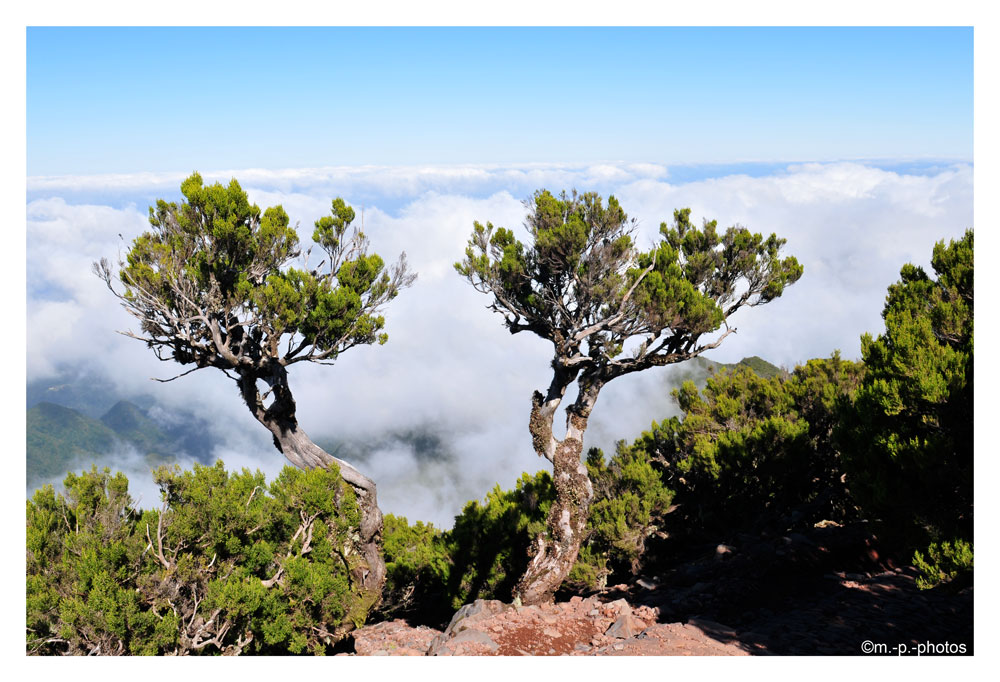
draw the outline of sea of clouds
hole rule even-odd
[[[884,294],[906,261],[928,267],[934,242],[960,237],[973,223],[973,168],[965,163],[899,171],[867,163],[794,164],[761,174],[725,172],[695,180],[672,181],[671,168],[650,164],[328,168],[278,171],[248,170],[202,172],[207,181],[237,179],[260,207],[282,204],[307,241],[314,221],[329,211],[330,200],[338,195],[354,205],[375,250],[389,261],[404,250],[419,278],[385,310],[390,340],[385,346],[350,350],[332,367],[295,365],[291,375],[302,427],[316,439],[378,441],[377,434],[425,429],[443,436],[444,447],[436,458],[421,457],[402,442],[377,449],[361,467],[378,482],[382,509],[448,527],[467,499],[481,498],[495,483],[509,489],[522,471],[536,472],[545,463],[532,452],[526,426],[530,394],[548,385],[550,348],[536,336],[508,334],[480,295],[455,273],[474,220],[510,227],[523,236],[524,200],[537,188],[592,190],[616,195],[629,215],[639,219],[639,245],[650,247],[675,208],[691,207],[694,219],[718,219],[720,227],[738,224],[788,239],[785,249],[804,265],[805,276],[774,303],[737,313],[730,323],[739,330],[707,358],[729,363],[754,354],[788,368],[839,349],[846,358],[859,358],[861,334],[881,332]],[[162,405],[190,409],[209,419],[221,445],[215,453],[230,468],[259,468],[272,478],[285,462],[239,400],[234,383],[210,369],[162,385],[148,379],[176,375],[178,367],[158,361],[142,344],[114,332],[138,327],[90,270],[93,260],[116,256],[147,227],[146,208],[157,196],[177,201],[183,173],[29,178],[27,212],[27,381],[54,379],[70,369],[108,378],[123,395],[150,394]],[[667,391],[685,371],[675,366],[623,377],[605,388],[595,409],[587,444],[611,450],[618,439],[630,439],[674,411]],[[151,484],[129,476],[146,501],[159,499]],[[137,468],[120,452],[111,463]]]

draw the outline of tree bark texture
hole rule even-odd
[[[589,416],[600,387],[583,382],[577,402],[567,410],[567,431],[562,441],[556,440],[552,434],[552,421],[565,387],[558,391],[558,398],[553,395],[552,386],[546,398],[536,391],[533,397],[533,404],[529,426],[536,452],[552,461],[556,498],[549,512],[546,531],[537,535],[532,542],[528,567],[515,588],[513,595],[526,605],[547,603],[553,601],[555,593],[575,564],[585,533],[588,516],[594,493],[587,469],[582,459],[584,434]]]
[[[336,464],[344,481],[352,487],[356,495],[361,519],[356,549],[363,559],[351,578],[371,595],[373,607],[379,602],[386,575],[386,570],[380,547],[383,527],[383,516],[377,504],[376,484],[350,464],[329,454],[313,442],[299,426],[295,414],[295,403],[288,386],[286,369],[276,363],[269,375],[259,377],[249,373],[240,375],[238,382],[243,399],[254,416],[272,435],[275,446],[293,465],[302,469],[327,468],[332,464]],[[274,396],[273,402],[266,409],[256,382],[258,378],[266,382]]]

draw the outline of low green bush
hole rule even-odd
[[[418,604],[425,613],[429,609],[440,617],[478,598],[511,600],[514,587],[528,565],[530,540],[544,528],[555,493],[549,473],[543,470],[533,475],[523,474],[512,490],[503,491],[498,484],[482,501],[470,501],[456,518],[453,529],[442,532],[425,523],[409,526],[405,518],[386,516],[384,543],[388,575],[383,614]],[[595,490],[585,538],[578,559],[567,580],[567,586],[578,591],[603,587],[610,575],[628,576],[636,570],[648,536],[655,530],[657,521],[670,505],[671,495],[650,463],[639,452],[621,442],[614,457],[607,464],[600,449],[590,450],[587,463]]]
[[[915,581],[920,589],[931,589],[941,584],[951,582],[963,575],[970,575],[973,571],[973,544],[960,539],[938,543],[931,543],[927,551],[927,558],[919,551],[915,552],[913,559],[914,565],[922,574]]]
[[[668,418],[643,434],[630,446],[634,458],[652,463],[685,508],[685,520],[700,527],[729,528],[765,514],[811,505],[818,517],[844,516],[851,507],[843,477],[840,450],[832,435],[842,402],[849,400],[864,371],[860,364],[843,360],[835,353],[830,359],[811,360],[787,376],[761,377],[745,367],[721,371],[709,378],[702,392],[690,381],[673,393],[684,416]]]
[[[432,621],[435,615],[442,616],[451,603],[447,595],[447,585],[452,563],[446,541],[447,535],[429,523],[418,521],[411,526],[406,518],[386,513],[384,520],[383,550],[387,573],[386,582],[380,611],[387,616],[411,611],[418,607]],[[447,606],[441,608],[442,602],[447,602]]]
[[[659,472],[654,468],[641,450],[620,441],[617,445],[615,454],[607,464],[601,449],[593,448],[587,453],[587,467],[594,487],[595,497],[588,516],[587,533],[576,563],[567,579],[568,585],[577,589],[600,589],[606,585],[610,576],[627,577],[635,574],[639,569],[641,557],[645,551],[647,538],[656,531],[659,521],[670,506],[673,494],[665,485]]]
[[[287,466],[269,487],[260,472],[227,473],[220,461],[214,467],[195,466],[193,471],[161,469],[154,473],[165,499],[161,510],[141,511],[132,504],[125,475],[96,470],[66,476],[64,493],[56,494],[50,485],[39,490],[27,504],[27,652],[33,654],[238,654],[326,653],[347,632],[363,623],[378,597],[359,588],[362,562],[354,544],[359,514],[353,490],[343,482],[337,469],[304,471]]]
[[[447,533],[447,547],[452,563],[447,586],[452,608],[457,608],[478,598],[487,598],[511,601],[513,588],[527,567],[529,545],[532,537],[544,530],[548,512],[555,497],[554,487],[550,476],[546,471],[540,471],[533,476],[524,473],[511,491],[503,491],[498,484],[482,502],[470,501],[456,519],[452,530]]]
[[[857,392],[853,410],[846,412],[839,429],[845,442],[849,475],[853,478],[852,491],[871,519],[880,521],[886,533],[903,539],[902,545],[917,549],[948,538],[971,537],[974,525],[974,271],[974,234],[969,229],[961,239],[936,243],[931,258],[933,275],[916,265],[904,264],[897,282],[889,286],[882,314],[886,330],[877,336],[865,333],[860,347],[867,372]]]

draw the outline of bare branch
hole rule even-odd
[[[162,383],[170,382],[187,375],[204,368],[202,367],[196,367],[192,369],[177,375],[168,379],[161,379],[153,377],[151,380]]]
[[[257,491],[262,489],[260,485],[254,487],[245,504],[245,509],[249,508],[250,503]]]
[[[265,580],[261,580],[262,585],[266,588],[270,588],[277,584],[284,572],[284,565],[279,566],[278,570],[272,578]]]

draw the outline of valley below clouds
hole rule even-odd
[[[529,334],[510,335],[479,293],[453,271],[476,220],[510,228],[523,240],[524,201],[535,189],[594,191],[617,197],[628,214],[638,219],[637,244],[647,249],[676,208],[691,207],[693,220],[718,219],[720,230],[735,224],[788,239],[784,250],[804,265],[804,277],[774,303],[737,313],[730,322],[739,330],[706,358],[727,364],[754,355],[786,368],[839,350],[845,358],[858,359],[862,333],[879,334],[886,287],[898,279],[900,266],[909,261],[927,268],[935,241],[959,238],[973,223],[973,167],[968,164],[892,164],[837,162],[759,167],[714,168],[705,174],[653,164],[396,167],[344,167],[279,171],[199,169],[207,182],[237,180],[261,208],[281,203],[307,244],[314,221],[329,212],[331,198],[341,196],[354,207],[374,250],[389,263],[404,250],[418,281],[385,308],[387,345],[350,349],[331,367],[297,364],[290,373],[301,425],[313,439],[361,457],[358,466],[377,482],[382,510],[448,528],[467,500],[482,498],[496,483],[509,489],[523,471],[533,472],[548,464],[533,453],[527,428],[530,395],[549,384],[550,347]],[[143,344],[115,332],[137,326],[90,269],[101,256],[114,260],[147,227],[146,209],[157,197],[178,201],[182,174],[29,177],[27,211],[27,384],[74,381],[116,393],[116,399],[148,395],[165,414],[188,412],[203,420],[214,444],[211,456],[223,459],[228,468],[259,468],[272,479],[286,462],[243,404],[232,380],[210,368],[167,383],[149,381],[181,373],[181,366],[158,361]],[[630,375],[608,384],[596,406],[585,445],[612,451],[617,440],[632,440],[653,422],[678,413],[668,392],[694,370],[682,364]],[[159,497],[137,451],[121,448],[98,463],[128,472],[134,496],[142,496],[144,506],[155,505]]]

